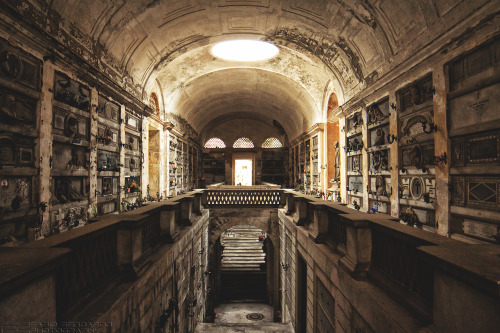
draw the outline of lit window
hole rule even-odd
[[[233,148],[253,148],[254,146],[253,142],[248,138],[244,137],[243,137],[236,140],[233,145]]]
[[[267,139],[266,139],[262,145],[262,148],[280,148],[284,146],[282,144],[277,138],[271,137]]]
[[[211,138],[205,143],[204,148],[225,148],[226,146],[224,142],[221,139],[217,138]]]
[[[221,42],[213,46],[212,50],[212,54],[217,57],[225,60],[236,61],[256,61],[265,60],[274,57],[280,50],[274,45],[267,42],[255,40],[232,40],[230,41]]]

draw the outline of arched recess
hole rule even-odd
[[[340,135],[339,128],[339,123],[337,118],[331,116],[334,110],[338,108],[339,104],[338,98],[334,91],[332,92],[328,100],[327,114],[326,135],[326,149],[328,165],[328,169],[327,180],[330,181],[336,177],[335,173],[335,169],[336,163],[340,162],[340,158],[337,158],[338,161],[336,162],[336,154],[339,154],[338,146],[336,149],[336,145],[339,146]]]

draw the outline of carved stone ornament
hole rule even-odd
[[[382,170],[388,170],[388,163],[389,165],[387,151],[383,150],[380,151],[377,151],[373,153],[372,157],[373,169],[377,171]]]
[[[35,118],[30,105],[25,100],[17,98],[14,94],[6,93],[1,95],[0,96],[0,119],[2,119],[10,121],[15,120],[29,123],[33,123]]]
[[[377,176],[376,177],[376,184],[375,182],[376,188],[376,194],[378,195],[387,196],[386,183],[385,179],[383,176],[379,175]]]
[[[381,121],[387,118],[388,116],[383,113],[378,106],[374,105],[370,107],[369,106],[367,114],[368,116],[368,125],[370,125]]]
[[[417,116],[410,118],[402,129],[402,137],[411,135],[413,125],[418,125],[417,132],[412,134],[421,134],[425,132],[423,132],[422,123],[426,123],[426,119],[425,117],[421,115],[417,115]]]
[[[5,51],[0,54],[0,69],[3,74],[8,77],[12,79],[18,79],[22,73],[22,62],[18,55],[9,51]]]
[[[413,146],[409,153],[410,159],[410,164],[415,167],[420,169],[421,168],[424,166],[424,162],[422,154],[422,150],[420,146],[418,145],[414,145],[416,146]]]
[[[75,117],[71,115],[69,115],[66,117],[65,124],[65,135],[72,138],[77,136],[78,134],[78,119]]]
[[[385,144],[385,132],[380,128],[379,127],[376,131],[376,136],[374,144],[374,146],[380,146]]]

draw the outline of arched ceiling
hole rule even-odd
[[[237,118],[253,113],[281,122],[291,139],[316,122],[326,122],[327,96],[334,90],[341,104],[357,93],[462,20],[489,0],[462,1],[455,0],[190,0],[29,0],[33,7],[38,8],[76,39],[98,59],[97,63],[138,93],[145,102],[153,86],[161,86],[166,111],[184,118],[199,132],[214,119],[225,116]],[[258,63],[233,63],[214,58],[209,51],[215,42],[237,38],[267,40],[279,46],[281,52],[276,58]]]

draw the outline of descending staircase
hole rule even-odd
[[[225,302],[266,302],[266,273],[265,269],[266,257],[263,247],[263,240],[258,238],[263,236],[261,229],[251,226],[235,226],[221,237],[221,241],[223,248],[221,263],[221,299]]]
[[[224,246],[222,255],[221,268],[221,272],[235,272],[239,271],[248,272],[256,272],[261,271],[261,267],[265,264],[265,254],[263,248],[263,241],[258,239],[260,235],[262,238],[262,231],[256,227],[250,226],[234,226],[232,230],[225,233],[221,239],[222,245]]]

